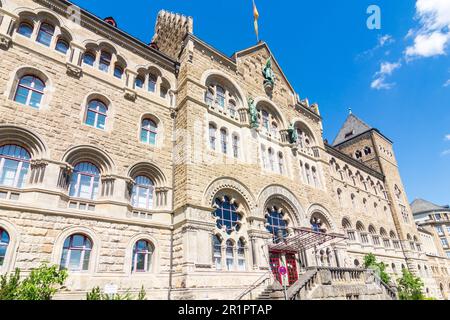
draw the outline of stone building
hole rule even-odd
[[[405,267],[421,276],[433,292],[438,292],[435,274],[420,271],[430,267],[430,258],[423,250],[420,233],[416,227],[399,172],[391,140],[353,115],[349,116],[332,145],[324,141],[319,107],[298,96],[265,42],[227,56],[194,35],[192,18],[163,11],[159,12],[152,44],[145,44],[119,29],[112,18],[103,20],[63,0],[0,0],[0,259],[2,274],[20,268],[26,272],[44,262],[56,264],[68,270],[70,275],[61,298],[81,299],[95,286],[115,285],[119,291],[137,292],[143,286],[152,299],[249,299],[276,288],[278,282],[288,283],[290,298],[317,299],[378,299],[392,297],[392,290],[372,273],[363,269],[364,255],[372,252],[385,264],[395,280]],[[315,240],[307,247],[298,239],[306,235]],[[288,275],[281,280],[278,266],[286,266]],[[312,283],[308,291],[298,283]]]
[[[450,289],[448,262],[450,255],[450,249],[449,245],[450,237],[450,207],[447,205],[443,207],[422,199],[416,199],[411,203],[411,207],[415,221],[418,226],[419,233],[425,246],[424,250],[429,257],[431,270],[437,280],[439,292],[441,296],[448,298],[448,293]]]

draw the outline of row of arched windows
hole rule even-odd
[[[5,187],[22,188],[25,182],[30,167],[31,155],[25,148],[17,145],[4,145],[0,147],[0,185]],[[74,169],[70,179],[69,190],[69,197],[91,200],[96,200],[99,192],[100,180],[100,169],[92,163],[88,162],[79,162],[74,165]],[[134,177],[135,182],[132,192],[131,199],[133,207],[144,209],[152,209],[155,189],[153,180],[146,176],[138,176]]]
[[[246,271],[246,256],[245,252],[246,250],[245,243],[243,239],[241,239],[236,243],[230,239],[224,242],[219,235],[214,235],[212,244],[213,250],[213,262],[216,270],[224,270],[223,265],[225,265],[225,271]]]
[[[220,152],[225,155],[231,155],[236,159],[240,157],[240,139],[238,133],[232,133],[230,142],[230,137],[228,129],[223,127],[218,131],[217,127],[215,123],[209,123],[209,146],[211,150],[217,151],[218,149],[217,142],[221,143],[220,144]],[[221,136],[218,138],[218,134]]]
[[[48,19],[44,19],[35,26],[31,18],[23,17],[20,22],[17,31],[18,34],[31,39],[66,56],[70,47],[71,37],[67,32]],[[113,48],[108,45],[101,46],[93,45],[88,45],[82,57],[82,61],[83,65],[94,68],[111,75],[119,79],[124,80],[124,73],[127,66],[125,60],[117,54]],[[159,93],[160,97],[164,99],[168,96],[173,100],[173,95],[170,91],[171,87],[169,82],[163,78],[158,70],[152,71],[145,71],[139,70],[134,83],[134,88],[138,89],[142,89],[146,88],[149,93]],[[37,28],[35,33],[35,27]]]
[[[312,187],[317,188],[321,188],[321,184],[320,173],[319,175],[317,168],[313,165],[308,164],[310,163],[305,163],[302,161],[300,161],[300,175],[302,182]]]
[[[39,108],[41,104],[46,86],[44,81],[43,81],[38,77],[31,75],[25,75],[18,82],[14,99],[18,103],[36,108]],[[98,129],[103,130],[105,129],[109,114],[109,110],[108,103],[99,99],[90,99],[87,104],[84,119],[85,124]],[[149,118],[144,118],[141,123],[141,131],[140,138],[141,142],[154,146],[157,142],[158,126],[154,120]]]
[[[372,212],[374,216],[378,216],[380,213],[380,209],[378,203],[376,202],[373,203],[372,207],[370,207],[366,198],[363,198],[361,202],[358,201],[357,196],[353,193],[351,193],[349,199],[351,204],[351,208],[356,211],[359,210],[368,213]],[[336,193],[337,193],[338,200],[341,207],[345,207],[347,202],[346,195],[342,190],[341,188],[338,188]],[[388,206],[384,206],[383,209],[383,213],[386,215],[390,213]]]
[[[266,149],[265,145],[261,145],[261,155],[262,165],[264,169],[272,171],[282,175],[286,174],[285,163],[284,155],[281,151],[276,153],[274,149],[270,147]]]
[[[361,221],[357,221],[355,230],[352,225],[348,219],[344,218],[342,221],[342,226],[347,236],[350,241],[358,241],[363,244],[371,244],[375,246],[384,246],[385,248],[389,248],[393,247],[396,249],[400,249],[400,243],[395,232],[392,229],[388,235],[387,231],[382,227],[380,228],[378,233],[373,225],[370,225],[367,230],[364,225]]]
[[[329,161],[331,172],[337,176],[339,180],[349,183],[349,184],[362,189],[377,196],[380,196],[387,200],[387,194],[385,189],[383,185],[380,181],[374,182],[372,178],[368,174],[365,179],[363,175],[359,170],[354,174],[347,164],[342,169],[334,157]]]
[[[357,160],[361,160],[364,156],[368,156],[372,154],[372,148],[368,146],[367,146],[362,150],[364,151],[358,150],[356,151],[354,155],[354,156]]]
[[[59,265],[61,269],[76,272],[88,271],[92,262],[92,252],[94,243],[87,235],[80,233],[75,233],[66,238],[63,244]],[[132,251],[132,257],[131,272],[150,272],[151,270],[152,257],[154,252],[154,246],[149,240],[142,239],[135,242]],[[4,264],[10,242],[10,237],[7,231],[0,227],[0,268]]]

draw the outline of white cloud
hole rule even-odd
[[[366,57],[372,57],[377,50],[395,42],[394,38],[391,35],[388,34],[384,35],[378,35],[377,45],[371,49],[367,50],[360,54],[356,57],[358,59]]]
[[[391,75],[395,70],[401,67],[401,63],[399,62],[394,63],[386,62],[382,62],[380,66],[380,70],[374,74],[375,80],[371,83],[371,87],[372,89],[381,90],[388,90],[394,87],[396,83],[390,83],[386,82],[386,77]]]
[[[445,136],[445,140],[448,141],[450,141],[450,134],[449,134]]]
[[[442,155],[443,156],[450,155],[450,149],[448,150],[446,150],[441,153]]]
[[[409,31],[407,37],[414,37],[414,44],[406,49],[405,54],[408,58],[417,57],[429,57],[441,55],[444,55],[448,44],[450,41],[450,0],[416,0],[416,15],[420,25],[418,29]]]
[[[444,83],[444,87],[450,87],[450,79],[448,80]]]

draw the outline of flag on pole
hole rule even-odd
[[[255,3],[255,0],[253,0],[253,6],[254,22],[254,26],[257,39],[258,43],[259,41],[259,27],[258,25],[259,13]]]

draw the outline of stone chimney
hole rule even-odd
[[[188,33],[193,33],[193,21],[192,17],[187,17],[183,15],[169,12],[161,9],[158,16],[155,28],[155,34],[152,40],[158,46],[159,50],[175,60],[178,60],[178,56],[182,48],[183,40]]]

